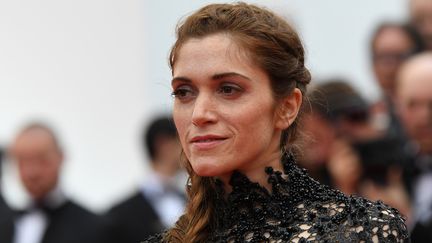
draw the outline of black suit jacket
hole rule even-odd
[[[47,212],[49,219],[48,224],[41,243],[102,243],[111,242],[110,228],[107,220],[90,212],[72,201],[67,201],[56,209],[52,209]]]
[[[14,227],[13,216],[12,212],[7,205],[3,199],[1,195],[0,196],[0,243],[11,243],[13,238],[14,231]]]
[[[416,224],[411,233],[411,242],[416,243],[431,243],[432,241],[432,220],[425,224],[419,223]]]
[[[140,191],[125,201],[113,207],[107,214],[107,216],[110,220],[113,226],[114,239],[116,243],[139,243],[151,235],[162,232],[164,229],[159,217],[149,202]]]

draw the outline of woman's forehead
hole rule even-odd
[[[257,68],[257,65],[253,62],[250,54],[245,49],[240,47],[230,36],[222,34],[218,34],[200,38],[194,38],[187,41],[180,47],[173,68],[174,77],[180,70],[183,71],[188,70],[196,72],[198,67],[201,69],[207,65],[212,67],[215,69],[219,68],[218,72],[227,72],[227,69],[236,68],[250,69],[251,68]]]

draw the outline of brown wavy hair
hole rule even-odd
[[[308,70],[304,65],[305,57],[303,45],[296,31],[283,19],[265,8],[240,2],[232,4],[211,4],[206,6],[189,16],[177,26],[177,40],[171,50],[169,61],[171,69],[173,69],[180,49],[188,40],[195,38],[202,38],[215,34],[225,34],[231,38],[256,64],[266,72],[270,79],[274,98],[279,100],[291,94],[296,87],[305,95],[306,87],[311,78]],[[164,235],[164,241],[169,242],[193,243],[198,242],[205,242],[217,226],[215,218],[215,209],[216,191],[214,178],[202,177],[195,174],[189,162],[185,159],[185,166],[190,176],[190,180],[187,187],[187,192],[189,200],[185,212],[171,229]],[[280,146],[283,151],[297,138],[297,128],[298,118],[292,125],[282,132]]]

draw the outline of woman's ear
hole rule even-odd
[[[288,96],[280,100],[276,113],[276,128],[283,130],[287,128],[293,123],[297,116],[301,106],[302,102],[302,98],[303,96],[301,92],[298,88],[295,88],[292,93]]]

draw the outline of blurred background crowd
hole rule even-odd
[[[163,1],[133,1],[119,5],[111,1],[94,0],[72,5],[63,5],[53,1],[44,1],[38,5],[28,2],[0,4],[0,18],[3,43],[12,46],[14,51],[2,50],[0,81],[0,114],[4,122],[0,124],[1,167],[0,174],[0,243],[137,242],[172,225],[181,214],[186,200],[184,189],[187,178],[180,166],[181,150],[170,114],[169,82],[170,73],[165,64],[176,21],[183,16],[206,3],[171,3],[179,7],[168,9]],[[413,242],[432,242],[432,0],[365,1],[349,7],[342,0],[324,4],[314,1],[252,1],[257,4],[265,5],[291,20],[304,38],[313,79],[299,130],[303,131],[297,160],[316,180],[349,194],[359,195],[372,200],[380,200],[399,210],[406,218]],[[356,37],[362,39],[360,48],[349,41]],[[71,57],[66,65],[57,63],[65,56]],[[15,19],[18,13],[32,18]],[[69,102],[62,102],[63,97],[72,97]],[[61,12],[74,14],[62,16]],[[19,95],[12,99],[10,93]]]

